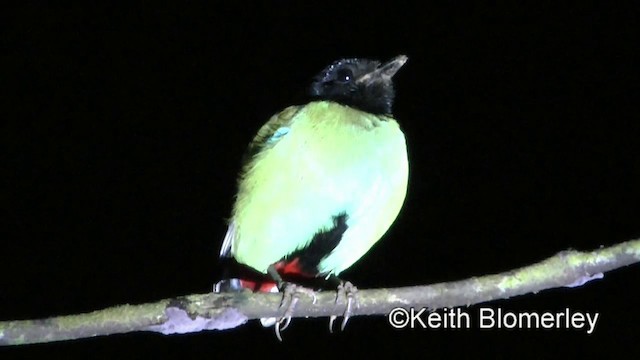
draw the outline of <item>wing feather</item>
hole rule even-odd
[[[279,141],[288,133],[288,127],[292,119],[300,109],[300,106],[290,106],[281,112],[272,116],[266,124],[262,126],[248,147],[243,158],[243,166],[247,166],[250,162],[252,158],[264,150],[274,146]],[[236,236],[236,223],[232,221],[229,225],[221,246],[220,257],[224,258],[232,256],[233,249],[232,249]]]

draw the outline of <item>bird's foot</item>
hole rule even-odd
[[[356,295],[358,290],[351,282],[343,282],[341,281],[337,288],[337,291],[335,303],[338,304],[343,297],[346,301],[346,305],[345,310],[343,314],[343,318],[340,329],[343,331],[348,321],[352,314],[354,306],[357,308],[358,304]],[[333,324],[337,317],[335,314],[330,317],[329,328],[330,332],[333,332]]]
[[[311,289],[307,288],[291,283],[284,283],[283,297],[279,308],[285,308],[284,314],[275,322],[275,330],[277,338],[282,342],[281,331],[285,330],[290,324],[296,306],[299,301],[302,294],[312,297],[312,303],[314,304],[318,301],[315,292]]]

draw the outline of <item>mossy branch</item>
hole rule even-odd
[[[242,293],[198,294],[163,300],[153,303],[138,305],[123,305],[84,314],[54,317],[45,319],[0,322],[0,345],[11,345],[50,342],[137,331],[152,331],[166,334],[195,332],[203,330],[222,330],[237,327],[252,319],[281,316],[283,311],[280,307],[281,294]],[[536,264],[503,273],[432,285],[384,289],[359,290],[358,295],[358,307],[353,309],[354,315],[386,315],[395,307],[426,307],[430,309],[448,308],[476,304],[498,299],[503,299],[553,288],[579,286],[593,279],[602,278],[604,272],[640,262],[640,239],[589,252],[565,251]],[[345,307],[344,301],[336,302],[336,292],[318,292],[317,302],[313,305],[310,298],[301,297],[293,317],[325,317],[343,314]]]

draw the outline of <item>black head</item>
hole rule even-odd
[[[344,59],[337,61],[323,70],[315,79],[310,90],[312,96],[319,99],[333,101],[360,109],[367,112],[378,114],[391,114],[394,97],[393,76],[404,64],[408,58],[401,54],[383,65],[378,61],[364,59]]]

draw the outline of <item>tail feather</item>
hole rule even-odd
[[[220,252],[220,257],[223,258],[227,258],[231,256],[232,247],[233,241],[235,237],[235,223],[231,222],[229,225],[227,232],[223,240],[223,241]]]
[[[239,292],[243,290],[242,284],[240,279],[224,279],[214,284],[213,290],[215,293],[230,292]]]

